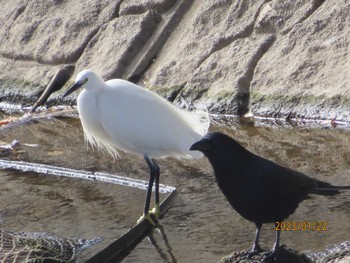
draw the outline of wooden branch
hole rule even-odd
[[[112,243],[107,247],[86,261],[86,263],[92,263],[96,262],[103,263],[108,263],[117,262],[124,258],[128,254],[133,250],[139,242],[153,231],[156,226],[152,226],[147,220],[143,220],[137,224],[133,227],[127,232]],[[176,190],[173,190],[163,201],[160,205],[160,217],[162,217],[170,207],[172,201],[176,195]]]

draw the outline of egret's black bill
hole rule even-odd
[[[76,83],[67,90],[62,96],[64,98],[72,93],[83,85],[83,83],[78,82]]]
[[[210,146],[208,140],[204,139],[201,140],[193,144],[190,148],[191,151],[198,150],[196,151],[206,152],[210,150]]]

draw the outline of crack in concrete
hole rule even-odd
[[[254,73],[256,68],[258,64],[261,59],[272,46],[276,39],[276,36],[273,34],[271,34],[262,42],[249,60],[246,69],[245,73],[238,79],[237,83],[238,93],[236,97],[239,101],[238,105],[237,114],[241,116],[249,112],[250,110],[250,89],[251,83],[254,77]]]
[[[25,11],[26,7],[25,5],[21,6],[15,11],[15,12],[13,20],[14,21]]]
[[[174,6],[176,5],[177,0],[169,0],[165,1],[140,1],[137,3],[130,3],[125,6],[122,10],[120,14],[120,16],[131,15],[136,15],[143,14],[149,11],[149,10],[153,10],[154,12],[159,13],[166,12]]]
[[[250,85],[253,78],[255,69],[258,63],[263,56],[270,48],[273,44],[276,38],[275,34],[271,34],[261,43],[256,51],[249,60],[246,69],[245,73],[238,79],[238,88],[240,93],[245,93],[249,92]]]
[[[255,13],[251,22],[235,34],[228,37],[220,38],[218,40],[212,47],[207,56],[204,57],[198,62],[197,67],[198,67],[206,61],[210,56],[219,51],[225,48],[235,42],[236,40],[250,37],[253,33],[254,31],[254,27],[261,10],[264,5],[273,0],[265,0],[259,7],[257,11]]]
[[[114,11],[111,15],[108,21],[109,22],[104,23],[93,29],[87,38],[84,42],[77,50],[74,54],[73,54],[71,59],[67,59],[67,62],[64,63],[67,64],[76,63],[80,58],[86,49],[89,44],[98,33],[102,27],[103,27],[107,24],[114,19],[119,17],[119,13],[120,7],[124,0],[120,0],[115,4]]]
[[[326,1],[327,0],[313,0],[311,6],[301,18],[294,24],[282,32],[284,34],[286,34],[290,32],[294,27],[294,26],[302,23],[314,14]]]
[[[36,59],[30,56],[23,55],[15,56],[1,52],[0,54],[2,58],[23,62],[35,62],[42,65],[51,65],[51,66],[71,64],[77,62],[84,52],[86,48],[90,42],[98,33],[101,27],[107,24],[111,21],[119,16],[119,10],[121,5],[124,0],[120,0],[120,1],[116,3],[114,10],[109,19],[108,22],[102,24],[97,27],[93,28],[89,34],[86,39],[81,45],[74,53],[69,55],[69,57],[65,57],[60,59],[56,59],[55,61],[51,61],[40,58]],[[16,14],[16,18],[25,11],[25,5],[23,8],[21,7],[17,10],[19,10]]]
[[[133,75],[129,74],[130,69],[134,64],[138,65],[141,56],[147,56],[147,52],[146,47],[149,46],[149,40],[157,29],[160,22],[160,15],[154,12],[150,11],[142,15],[136,17],[140,17],[139,23],[139,27],[135,33],[129,41],[127,47],[118,57],[116,62],[116,66],[105,78],[121,78],[138,81],[139,76],[135,74]]]
[[[314,0],[312,3],[311,7],[307,10],[303,17],[301,17],[299,21],[296,23],[301,23],[305,21],[307,19],[312,16],[312,14],[316,12],[322,5],[326,0]]]
[[[179,23],[187,11],[193,3],[193,0],[183,0],[178,2],[171,10],[170,18],[164,21],[159,23],[153,34],[149,37],[147,41],[140,50],[135,56],[125,71],[125,76],[129,79],[140,79],[140,76],[144,74],[151,65],[154,59],[161,50],[173,31]],[[168,14],[163,14],[163,16],[168,16]]]
[[[250,86],[254,76],[255,69],[258,64],[260,60],[264,55],[272,46],[276,39],[276,34],[269,34],[254,53],[249,60],[245,71],[242,76],[238,79],[236,88],[238,88],[238,93],[234,99],[238,101],[237,114],[241,116],[249,112],[250,104]],[[224,38],[220,38],[213,46],[211,50],[207,56],[200,60],[197,67],[198,67],[207,60],[210,56],[232,44],[239,39],[249,38],[254,32],[254,27],[261,11],[262,7],[272,0],[265,0],[259,7],[255,13],[253,19],[249,24],[234,35]]]
[[[82,55],[92,39],[97,35],[102,25],[98,27],[97,27],[91,31],[91,32],[87,37],[86,39],[82,44],[71,56],[71,58],[67,58],[67,62],[65,63],[76,63]]]
[[[120,1],[116,3],[114,10],[114,12],[112,13],[110,21],[114,19],[115,18],[121,17],[120,16],[120,9],[121,5],[124,1],[125,0],[120,0]]]
[[[35,62],[42,65],[48,65],[53,66],[69,64],[76,63],[79,59],[88,45],[89,43],[98,32],[100,27],[96,27],[98,28],[93,29],[86,39],[78,49],[73,53],[68,56],[70,57],[66,57],[59,59],[57,59],[53,61],[40,58],[35,59],[31,56],[27,55],[17,55],[17,56],[12,54],[0,53],[1,57],[14,61],[23,62]]]
[[[171,9],[175,9],[170,19],[163,23],[160,23],[158,27],[149,39],[149,45],[145,44],[143,48],[138,53],[125,71],[125,75],[129,81],[137,82],[141,79],[141,75],[151,66],[153,61],[171,34],[183,17],[194,1],[192,0],[178,2],[177,6]],[[244,28],[234,35],[228,38],[220,38],[217,43],[215,43],[212,49],[206,57],[199,61],[198,66],[201,64],[214,53],[228,46],[238,39],[249,37],[253,33],[255,22],[259,15],[261,9],[263,5],[271,1],[272,0],[267,0],[259,6],[258,10],[255,14],[252,22],[250,23]],[[178,89],[170,95],[169,100],[174,101],[186,84],[184,84]]]
[[[261,59],[264,55],[271,47],[276,40],[277,36],[274,34],[267,37],[250,59],[248,63],[247,70],[243,75],[238,81],[238,88],[239,92],[236,98],[241,100],[239,104],[242,107],[238,109],[238,115],[243,115],[249,112],[251,107],[250,102],[250,88],[251,82],[254,77],[254,72],[256,67]],[[306,12],[299,20],[298,22],[291,27],[287,29],[283,32],[284,34],[289,32],[296,24],[301,23],[308,19],[315,12],[319,9],[326,0],[314,0],[310,8]],[[248,94],[248,96],[242,98],[242,94]],[[265,4],[271,1],[267,1],[263,4]],[[295,102],[295,106],[299,103]],[[257,13],[261,12],[259,10]],[[255,19],[258,17],[256,15]]]

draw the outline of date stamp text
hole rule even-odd
[[[327,222],[325,221],[313,221],[315,222],[307,221],[284,221],[282,222],[275,222],[275,228],[276,230],[287,231],[327,231]]]

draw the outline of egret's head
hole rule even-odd
[[[63,98],[67,96],[76,90],[81,87],[85,89],[89,89],[95,87],[99,87],[102,81],[93,71],[89,70],[84,70],[80,72],[79,72],[75,80],[75,83],[63,94]]]

